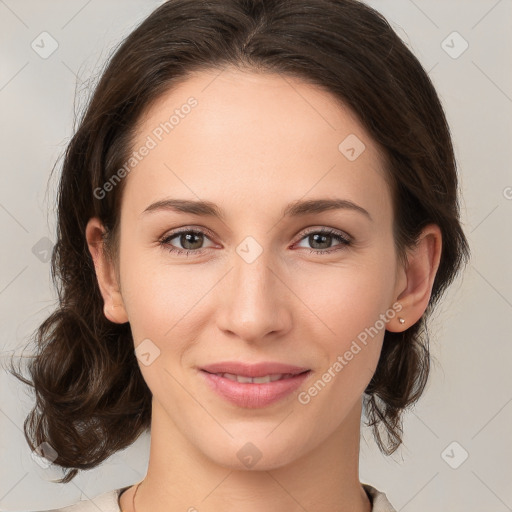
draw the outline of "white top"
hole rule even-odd
[[[130,486],[114,490],[108,491],[90,500],[83,500],[67,507],[45,511],[48,512],[121,512],[118,500],[121,493],[132,486]],[[372,512],[397,512],[387,499],[386,494],[367,484],[362,484],[372,504]]]

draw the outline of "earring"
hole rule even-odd
[[[405,321],[402,317],[398,317],[398,319],[401,325],[402,323],[402,326],[405,322]]]

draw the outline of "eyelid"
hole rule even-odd
[[[184,226],[168,232],[159,238],[159,243],[164,244],[171,239],[173,239],[179,235],[192,232],[197,234],[201,234],[208,238],[214,244],[212,238],[215,238],[212,231],[207,228],[203,227],[195,226]],[[198,252],[209,247],[199,249],[195,250],[188,250],[194,252]],[[185,249],[176,248],[177,250],[186,251],[189,249]]]
[[[210,238],[215,238],[214,233],[209,229],[203,226],[189,225],[191,226],[184,226],[174,229],[168,231],[158,239],[160,240],[164,240],[175,236],[182,233],[195,232],[206,234]]]
[[[337,235],[343,237],[348,242],[352,242],[353,238],[350,234],[345,231],[335,228],[324,226],[312,226],[314,227],[304,229],[306,231],[302,231],[298,237],[297,241],[299,241],[310,234],[315,233],[319,233],[331,235]]]

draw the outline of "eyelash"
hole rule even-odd
[[[317,229],[304,233],[299,240],[299,242],[311,234],[320,234],[330,236],[340,242],[339,246],[325,250],[317,249],[309,249],[309,253],[312,253],[321,255],[330,254],[342,250],[351,245],[352,241],[348,238],[344,236],[334,229]],[[192,250],[185,250],[170,246],[169,242],[179,235],[186,233],[201,234],[207,236],[210,234],[206,231],[194,229],[183,229],[172,233],[159,240],[159,244],[165,249],[170,252],[179,255],[186,254],[187,258],[191,253],[195,256],[202,255],[207,248]],[[340,248],[335,248],[340,246]]]

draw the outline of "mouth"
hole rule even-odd
[[[288,379],[292,378],[298,375],[301,375],[305,373],[309,373],[310,370],[306,370],[297,374],[289,373],[271,374],[258,377],[249,377],[245,375],[241,375],[228,373],[216,373],[206,372],[216,376],[235,381],[239,383],[243,383],[264,384],[281,380]]]
[[[219,371],[219,365],[199,369],[199,374],[203,377],[210,389],[223,399],[238,407],[247,408],[263,408],[282,400],[299,388],[310,375],[313,370],[297,367],[291,367],[287,365],[273,365],[273,371],[269,371],[270,364],[264,364],[240,367],[239,363],[226,364],[225,362],[220,370],[226,370],[225,366],[230,366],[231,372],[225,371]],[[275,372],[276,366],[280,366],[280,370],[286,366],[287,371]],[[239,369],[235,372],[232,367],[237,365]]]
[[[251,378],[281,376],[290,374],[293,376],[310,370],[310,368],[297,366],[278,362],[264,361],[265,362],[254,363],[234,361],[222,361],[224,362],[213,363],[199,368],[209,373],[218,375],[222,374],[233,375],[237,377],[244,377]]]

